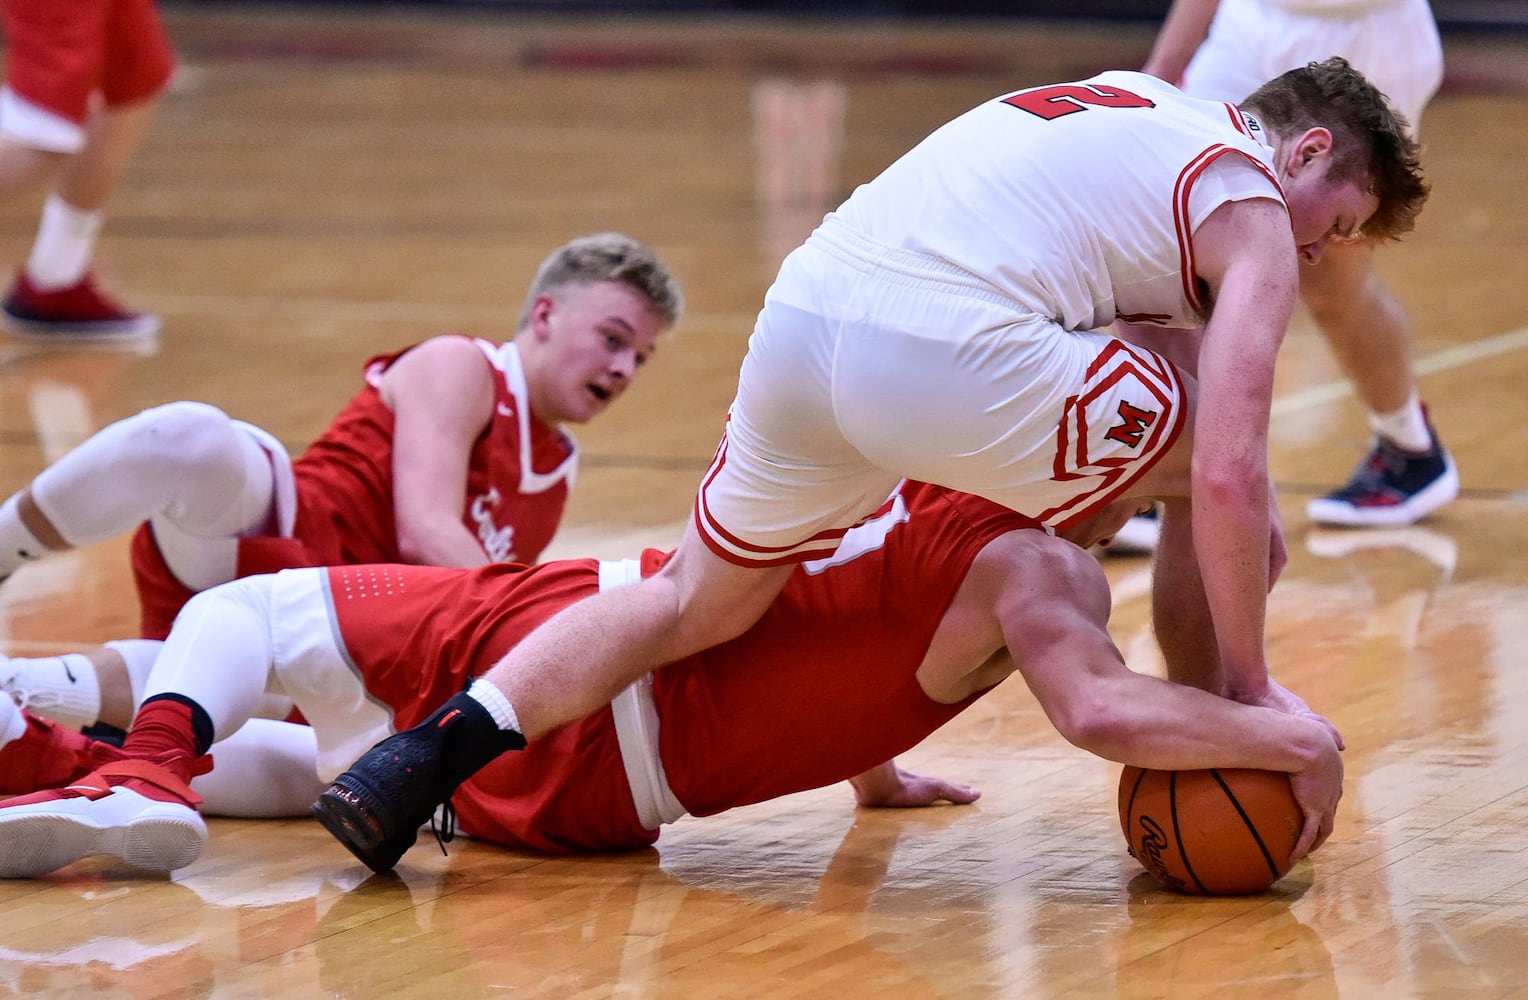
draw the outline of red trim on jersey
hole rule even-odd
[[[831,555],[849,528],[833,528],[818,533],[800,542],[784,546],[763,546],[748,542],[731,533],[712,514],[706,500],[706,491],[726,462],[727,440],[724,436],[696,498],[693,516],[698,533],[711,551],[724,560],[738,566],[760,568],[793,564]]]
[[[1117,340],[1105,350],[1088,372],[1094,375],[1105,358],[1118,361],[1116,368],[1101,382],[1083,394],[1069,398],[1059,427],[1055,478],[1059,481],[1094,476],[1101,477],[1097,486],[1041,513],[1040,519],[1062,531],[1092,515],[1122,494],[1156,464],[1174,446],[1186,423],[1187,404],[1180,371],[1159,356]],[[1172,421],[1154,426],[1143,445],[1146,457],[1134,459],[1117,458],[1089,461],[1086,454],[1087,431],[1086,402],[1132,371],[1136,372],[1172,415]],[[1070,472],[1063,463],[1063,457],[1075,446],[1075,469],[1088,471]],[[1077,443],[1072,445],[1069,432],[1075,422],[1078,432]],[[1118,360],[1121,352],[1129,355],[1129,360]],[[1158,378],[1146,377],[1145,372],[1154,373]]]
[[[1235,105],[1228,103],[1222,103],[1231,119],[1234,128],[1243,134],[1251,137],[1252,135],[1244,120],[1240,111]]]
[[[1207,315],[1207,307],[1199,293],[1193,260],[1192,232],[1188,215],[1190,193],[1194,183],[1211,164],[1227,153],[1243,156],[1273,182],[1276,191],[1283,197],[1282,188],[1273,172],[1257,158],[1241,150],[1218,144],[1204,150],[1181,171],[1175,187],[1173,202],[1174,217],[1180,252],[1180,277],[1186,299],[1198,315]]]

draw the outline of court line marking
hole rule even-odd
[[[1457,345],[1419,356],[1413,364],[1418,376],[1438,373],[1528,348],[1528,328],[1521,328],[1481,340]],[[1343,379],[1317,385],[1282,396],[1274,400],[1271,407],[1271,417],[1277,417],[1348,398],[1354,395],[1351,383]]]

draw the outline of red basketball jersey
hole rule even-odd
[[[672,790],[690,812],[700,815],[846,779],[911,748],[970,703],[943,705],[929,700],[914,677],[930,641],[976,554],[993,538],[1037,523],[982,499],[909,483],[881,516],[852,531],[835,558],[799,567],[762,621],[736,640],[655,671],[653,694],[660,721],[660,753]],[[413,725],[558,609],[597,590],[597,563],[569,560],[527,569],[499,565],[469,572],[412,567],[354,567],[329,570],[331,599],[344,647],[371,695],[394,709],[398,728]],[[462,786],[453,799],[464,832],[506,845],[552,851],[618,849],[651,843],[658,835],[638,822],[609,708],[497,759]],[[651,550],[643,556],[643,575],[654,572],[665,557]]]
[[[375,386],[381,375],[404,351],[371,359],[365,366],[366,383],[318,439],[292,463],[297,505],[293,538],[247,538],[240,543],[238,577],[293,567],[401,563],[393,498],[393,415]],[[477,340],[494,377],[495,407],[491,421],[475,442],[469,458],[466,503],[461,517],[494,562],[534,563],[550,541],[560,521],[577,467],[577,445],[569,433],[540,421],[529,411],[529,397],[515,347]],[[140,526],[132,544],[132,561],[142,609],[141,635],[150,638],[165,638],[180,608],[192,595],[166,567],[147,524]]]

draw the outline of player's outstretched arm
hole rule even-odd
[[[1298,292],[1298,264],[1287,214],[1281,203],[1264,197],[1222,205],[1194,232],[1195,270],[1212,288],[1214,308],[1200,348],[1198,408],[1193,449],[1192,497],[1194,546],[1219,649],[1223,688],[1228,696],[1253,704],[1269,703],[1268,669],[1264,649],[1266,605],[1273,551],[1283,548],[1271,539],[1278,526],[1272,521],[1267,441],[1275,361]]]
[[[1341,748],[1323,719],[1239,703],[1201,689],[1131,671],[1107,631],[1110,598],[1108,584],[1095,559],[1082,550],[1051,538],[1051,544],[1033,549],[1022,564],[1016,563],[996,605],[1009,651],[1032,692],[1062,736],[1075,745],[1107,759],[1157,769],[1243,767],[1287,772],[1307,819],[1296,856],[1318,846],[1331,831],[1342,788]]]

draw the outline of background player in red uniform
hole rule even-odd
[[[556,851],[632,848],[655,842],[662,824],[687,813],[701,815],[847,779],[862,804],[906,806],[975,799],[971,788],[902,771],[893,760],[1017,669],[1065,738],[1110,759],[1158,767],[1246,766],[1288,771],[1308,816],[1299,855],[1327,837],[1341,790],[1340,748],[1322,722],[1216,697],[1214,665],[1175,663],[1178,684],[1130,671],[1108,634],[1109,590],[1098,564],[1083,548],[1139,509],[1137,501],[1117,501],[1059,538],[1034,521],[980,498],[909,482],[829,558],[801,565],[762,620],[740,638],[650,673],[602,709],[477,772],[451,799],[464,833],[511,847]],[[197,596],[180,617],[151,679],[149,695],[120,752],[21,714],[1,728],[0,763],[15,782],[69,786],[0,803],[0,875],[33,877],[94,854],[113,854],[146,869],[174,869],[195,861],[206,838],[191,778],[216,800],[207,748],[245,784],[280,785],[279,764],[253,768],[229,742],[269,684],[291,696],[312,723],[310,741],[283,755],[291,783],[313,789],[314,771],[333,774],[380,733],[415,723],[547,616],[597,590],[627,584],[639,574],[637,564],[569,560],[531,568],[495,566],[473,571],[393,566],[300,570],[242,580]],[[417,826],[357,855],[375,871],[389,870],[415,841]],[[1156,488],[1187,481],[1186,462],[1165,462],[1148,477]],[[665,556],[648,552],[639,571],[653,572]],[[246,798],[245,815],[262,811]]]
[[[152,409],[107,427],[45,470],[0,507],[0,578],[53,550],[99,541],[139,526],[131,548],[145,638],[163,638],[191,594],[242,575],[295,566],[400,563],[469,567],[497,561],[535,562],[557,528],[577,466],[576,443],[561,425],[592,420],[622,395],[683,309],[679,284],[649,247],[619,233],[577,238],[552,252],[533,279],[515,337],[504,346],[450,334],[366,363],[366,383],[324,433],[294,461],[270,435],[205,404],[184,401]],[[67,725],[87,725],[101,714],[93,670],[82,660],[0,660],[0,686]],[[121,643],[115,647],[140,681],[152,654]]]
[[[0,318],[13,332],[55,340],[151,337],[159,328],[158,317],[130,312],[98,289],[89,268],[105,207],[150,124],[158,99],[172,76],[173,54],[153,0],[70,0],[66,3],[3,0],[0,5],[6,43],[4,88],[0,88],[0,196],[8,196],[44,181],[51,185],[31,254],[0,306]]]

